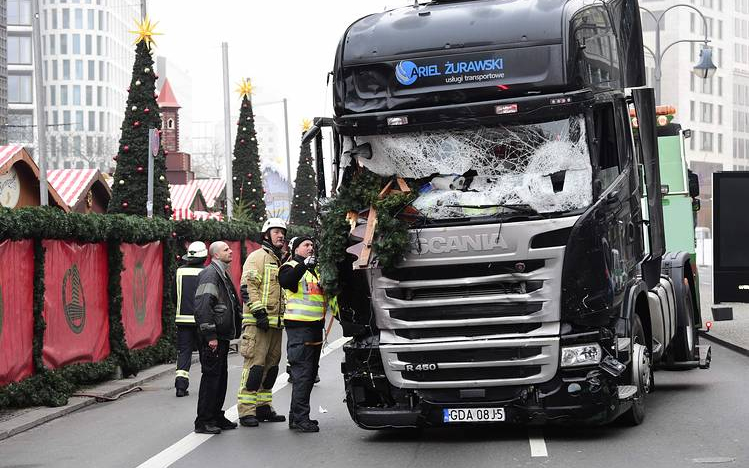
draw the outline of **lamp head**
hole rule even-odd
[[[715,73],[717,69],[712,59],[712,49],[704,44],[700,52],[700,57],[698,63],[693,68],[692,73],[700,78],[705,79],[711,78]]]

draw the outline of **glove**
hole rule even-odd
[[[249,301],[249,296],[248,289],[246,284],[242,284],[240,288],[241,300],[242,298],[243,303],[248,303]]]
[[[304,261],[304,265],[308,268],[313,268],[317,265],[317,261],[315,256],[308,256]]]
[[[256,321],[256,326],[260,329],[264,331],[268,331],[270,327],[269,324],[268,315],[265,309],[260,309],[252,313]]]

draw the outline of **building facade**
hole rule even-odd
[[[43,78],[45,89],[48,144],[47,160],[49,168],[97,168],[108,172],[113,165],[112,157],[116,154],[120,132],[119,128],[123,118],[134,57],[132,21],[140,16],[140,3],[123,0],[39,0],[42,38]],[[36,122],[33,86],[33,62],[31,28],[31,0],[8,0],[8,75],[9,124],[17,131],[10,141],[34,148],[37,138],[33,129]]]

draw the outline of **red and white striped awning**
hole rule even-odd
[[[200,190],[205,200],[207,207],[213,208],[217,197],[221,194],[225,187],[225,183],[223,179],[218,178],[214,179],[196,179],[192,181]]]
[[[12,145],[8,145],[4,146],[0,146],[0,169],[7,163],[19,152],[24,148],[22,146]]]
[[[177,209],[173,209],[172,219],[176,221],[181,220],[223,220],[223,214],[219,212],[193,211],[188,208],[181,208]]]
[[[170,190],[171,205],[173,210],[175,213],[181,210],[189,210],[194,202],[198,189],[197,185],[192,183],[185,184],[173,184],[169,186]],[[182,219],[193,219],[191,218],[179,218]]]
[[[99,169],[57,169],[47,171],[47,178],[49,183],[60,195],[68,206],[72,208],[85,196],[88,189],[98,176]]]

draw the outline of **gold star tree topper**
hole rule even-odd
[[[246,96],[249,100],[253,92],[253,87],[250,79],[242,79],[238,85],[236,91],[239,95],[242,100]]]
[[[310,129],[312,125],[312,121],[309,119],[304,118],[302,122],[302,132],[306,132]]]
[[[128,32],[138,35],[134,43],[137,44],[142,41],[145,41],[147,46],[151,49],[151,45],[155,45],[155,42],[153,36],[158,35],[162,35],[162,33],[155,32],[155,28],[158,22],[151,22],[150,18],[148,16],[143,20],[139,21],[135,19],[137,30],[132,30]]]

